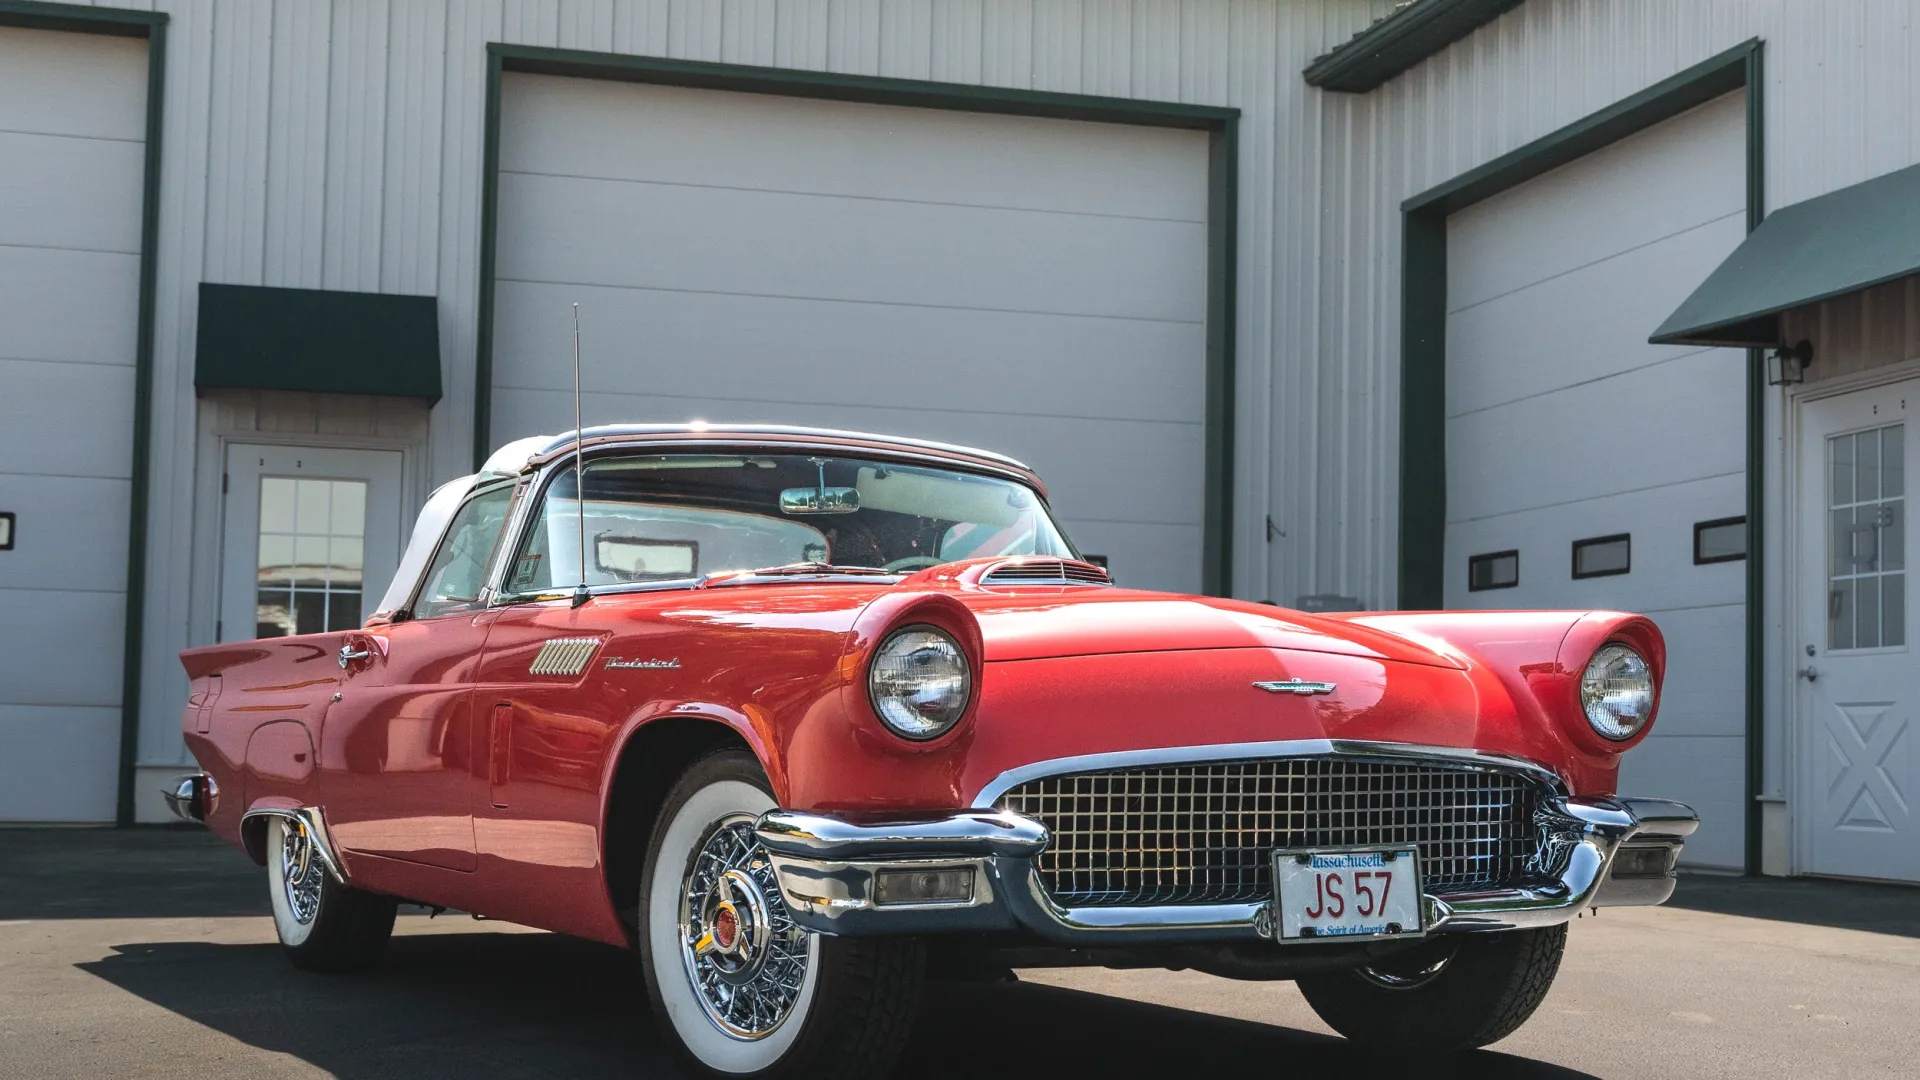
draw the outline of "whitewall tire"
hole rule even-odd
[[[276,933],[290,961],[298,968],[322,972],[354,971],[377,962],[392,932],[398,901],[344,886],[329,875],[307,829],[296,821],[275,817],[266,822],[267,877]]]
[[[900,1053],[918,1005],[924,951],[918,939],[852,940],[817,936],[793,924],[752,826],[760,814],[776,806],[756,759],[743,751],[726,751],[706,757],[690,768],[667,796],[651,838],[641,889],[640,943],[648,990],[664,1028],[687,1063],[705,1076],[766,1077],[884,1074]]]

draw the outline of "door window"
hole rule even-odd
[[[357,480],[302,479],[270,476],[260,478],[259,526],[256,553],[256,637],[273,637],[354,628],[362,622],[363,577],[367,484]]]
[[[1896,424],[1827,438],[1829,470],[1828,551],[1828,647],[1835,650],[1904,646],[1906,631],[1904,484],[1904,424]]]
[[[425,575],[424,584],[413,607],[414,618],[429,618],[468,611],[480,606],[482,588],[511,503],[512,485],[501,485],[470,498],[455,515]]]

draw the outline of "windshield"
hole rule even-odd
[[[737,456],[654,454],[596,458],[585,465],[586,582],[592,586],[682,580],[738,571],[789,568],[826,572],[830,567],[874,568],[899,573],[975,557],[1033,554],[1071,557],[1073,553],[1035,491],[1016,482],[955,471],[847,457],[800,455]],[[570,463],[551,480],[507,576],[506,592],[520,595],[568,590],[580,582],[580,491]]]

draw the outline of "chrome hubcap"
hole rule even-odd
[[[682,894],[680,926],[685,966],[698,1000],[714,1025],[730,1036],[751,1041],[773,1033],[791,1013],[800,998],[812,939],[790,917],[765,854],[752,833],[753,817],[739,816],[718,823],[692,860]]]
[[[324,869],[316,855],[312,838],[304,825],[283,819],[278,824],[282,831],[281,878],[289,910],[296,922],[302,925],[310,924],[316,916],[319,908]]]

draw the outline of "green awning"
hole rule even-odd
[[[442,392],[436,297],[410,296],[202,283],[200,290],[195,374],[196,390],[223,389],[291,390],[412,397],[438,402]]]
[[[1649,338],[1650,343],[1748,347],[1780,346],[1779,314],[1785,311],[1920,273],[1920,166],[1914,166],[1783,208],[1767,217]]]

